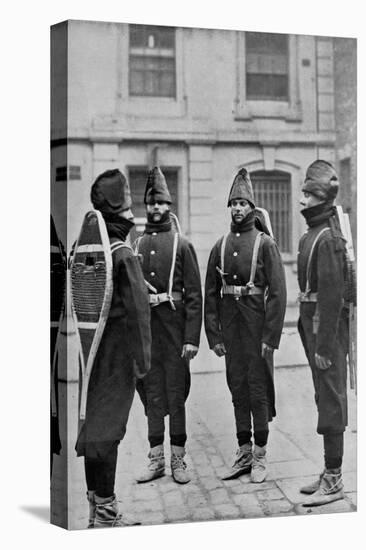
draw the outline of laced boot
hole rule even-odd
[[[266,448],[266,446],[260,447],[255,444],[253,452],[253,458],[251,474],[251,481],[254,483],[261,483],[265,480],[267,473]]]
[[[252,451],[252,444],[249,442],[239,447],[236,453],[236,458],[234,463],[230,470],[226,475],[221,478],[224,480],[228,480],[235,479],[242,475],[250,472],[251,470],[253,458]]]
[[[99,497],[95,494],[96,511],[94,525],[95,528],[114,527],[130,526],[135,525],[140,525],[141,523],[134,520],[133,519],[119,513],[117,500],[115,495],[105,498]]]
[[[322,477],[323,477],[324,471],[323,471],[315,481],[311,483],[300,488],[301,493],[310,495],[314,493],[319,489]]]
[[[184,484],[189,482],[190,478],[186,470],[187,466],[184,460],[185,452],[185,448],[173,445],[171,447],[171,470],[174,481],[180,484]]]
[[[342,475],[340,467],[335,469],[326,469],[322,476],[319,487],[307,501],[302,504],[306,507],[324,505],[344,498]]]
[[[95,517],[96,513],[95,495],[95,491],[89,491],[88,489],[87,493],[87,497],[89,504],[89,516],[88,529],[93,528],[94,528]]]
[[[148,458],[151,460],[147,467],[147,470],[138,477],[137,480],[138,483],[143,483],[148,482],[161,477],[165,475],[165,467],[164,448],[162,444],[151,448],[148,454]]]

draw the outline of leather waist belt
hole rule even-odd
[[[308,302],[312,302],[315,303],[318,301],[317,297],[317,293],[313,292],[307,293],[309,292],[300,292],[299,297],[299,299],[298,297],[300,303]]]
[[[173,291],[170,296],[166,291],[165,293],[153,294],[149,294],[149,301],[150,305],[155,306],[165,302],[178,301],[182,301],[183,297],[183,296],[182,292],[175,292]]]
[[[236,296],[259,295],[263,295],[264,293],[264,289],[259,287],[254,286],[243,286],[229,285],[225,285],[222,290],[223,294],[227,294]]]

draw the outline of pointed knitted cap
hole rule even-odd
[[[148,172],[148,176],[145,190],[144,201],[145,204],[153,204],[157,201],[165,202],[171,204],[172,200],[166,181],[165,177],[159,167],[155,166],[153,169]]]
[[[234,199],[245,199],[251,204],[253,208],[255,207],[254,196],[252,185],[248,171],[242,167],[236,175],[233,182],[229,195],[228,202],[227,206],[230,207],[230,202]]]
[[[310,193],[316,196],[320,199],[326,201],[334,200],[338,192],[339,186],[338,176],[333,166],[329,162],[322,160],[317,160],[308,167],[305,178],[305,181],[301,191]]]
[[[119,213],[130,208],[132,204],[131,195],[129,185],[124,175],[117,169],[112,169],[104,172],[98,176],[91,188],[91,200],[95,209],[107,214]]]

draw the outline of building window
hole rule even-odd
[[[143,231],[146,220],[146,207],[144,203],[144,196],[148,171],[148,167],[129,167],[128,172],[129,182],[131,190],[132,200],[132,209],[135,219],[136,232],[138,234]],[[175,168],[167,168],[161,167],[162,171],[166,179],[172,200],[171,209],[172,213],[177,213],[178,209],[177,199],[178,197],[178,170]]]
[[[268,211],[272,226],[274,237],[282,253],[291,253],[291,179],[290,174],[280,171],[260,171],[250,172],[256,205],[260,207],[264,208]]]
[[[289,96],[289,56],[288,35],[267,33],[245,32],[246,49],[246,98],[249,100],[270,100],[287,101]]]
[[[171,97],[176,97],[176,66],[175,43],[175,29],[171,27],[164,27],[144,25],[129,25],[129,92],[130,96]]]

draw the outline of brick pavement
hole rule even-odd
[[[276,368],[275,377],[277,392],[277,416],[271,426],[268,448],[269,475],[263,484],[251,484],[247,475],[236,480],[222,481],[221,476],[232,463],[236,448],[233,410],[223,370],[210,372],[210,364],[205,360],[206,373],[195,372],[192,376],[191,392],[187,402],[187,424],[188,428],[187,461],[193,481],[186,485],[177,485],[170,475],[168,438],[165,448],[168,459],[167,474],[162,478],[146,484],[136,484],[135,477],[146,465],[148,450],[146,420],[137,394],[131,410],[126,436],[120,447],[116,481],[116,491],[121,510],[134,515],[145,525],[182,522],[354,511],[356,507],[356,404],[354,392],[349,392],[349,426],[345,436],[344,478],[346,499],[322,507],[307,509],[300,506],[301,496],[298,490],[301,485],[313,479],[322,470],[322,438],[315,433],[316,416],[310,371],[307,367]],[[67,505],[69,513],[68,526],[72,529],[86,528],[88,509],[85,494],[86,490],[82,459],[76,457],[73,450],[76,434],[76,418],[77,384],[71,372],[61,391],[68,390],[69,406],[68,463],[69,467],[68,484],[69,490],[68,503],[53,504],[52,509],[53,522],[58,523]],[[53,482],[55,493],[59,495],[65,478],[61,472],[61,457],[55,457]],[[69,345],[69,355],[73,351]]]

